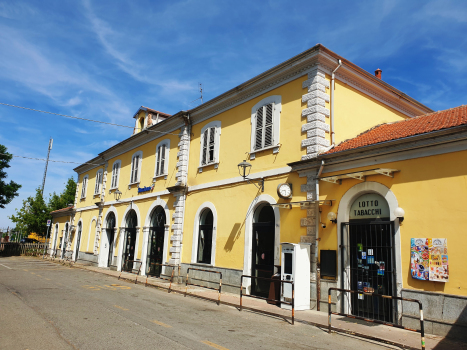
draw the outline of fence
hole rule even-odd
[[[294,325],[294,284],[292,281],[284,280],[280,280],[269,278],[258,277],[249,275],[243,275],[241,276],[240,287],[240,310],[241,312],[243,307],[242,302],[242,298],[243,296],[257,299],[266,300],[266,301],[271,300],[270,298],[262,297],[260,296],[243,294],[243,279],[244,277],[252,279],[263,280],[269,281],[275,283],[290,283],[292,288],[292,295],[291,302],[276,300],[281,302],[281,304],[291,305],[292,316],[291,321],[292,319],[292,325]],[[280,289],[283,290],[283,288]]]
[[[126,264],[131,263],[139,263],[139,270],[138,268],[137,272],[133,272],[133,269],[132,269],[129,271],[125,270],[122,268],[121,272],[118,278],[119,280],[123,272],[127,272],[129,273],[136,274],[135,283],[136,285],[137,281],[137,276],[140,274],[142,263],[141,261],[131,260],[125,260],[124,262],[124,266],[129,266]]]
[[[185,296],[186,298],[188,287],[188,285],[196,286],[198,287],[215,290],[218,291],[218,298],[217,305],[220,305],[221,290],[222,284],[222,273],[217,271],[202,269],[193,268],[189,268],[187,269],[186,282],[186,288],[184,297]],[[190,270],[194,271],[198,271],[212,273],[219,274],[220,276],[219,283],[219,287],[217,288],[199,285],[191,283],[188,282],[189,278],[189,272]]]
[[[17,255],[35,256],[42,255],[44,249],[49,243],[21,243],[10,242],[6,243],[0,243],[0,256],[19,256]]]
[[[168,291],[170,294],[174,275],[175,268],[177,267],[176,265],[165,264],[157,263],[150,263],[150,265],[171,267],[172,269],[171,277],[169,278],[161,277],[159,273],[159,276],[153,275],[152,276],[149,272],[146,274],[147,276],[145,284],[146,287],[147,285],[148,277],[151,276],[161,279],[170,281],[170,283]],[[178,265],[178,271],[178,276],[180,276],[180,265]]]
[[[421,333],[421,349],[424,350],[425,348],[424,328],[422,303],[419,300],[387,295],[365,292],[358,290],[351,290],[339,288],[328,288],[328,332],[331,333],[331,315],[333,314],[347,317],[385,325],[390,326]],[[420,317],[420,330],[413,329],[406,327],[397,324],[359,316],[344,313],[334,312],[331,309],[331,291],[333,290],[348,293],[364,295],[375,297],[379,297],[384,299],[405,301],[418,303],[419,307]]]

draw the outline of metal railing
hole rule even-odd
[[[421,349],[424,350],[425,346],[424,327],[422,303],[418,300],[414,299],[399,297],[360,291],[361,290],[351,290],[333,287],[328,289],[328,331],[330,334],[332,330],[331,321],[331,315],[333,314],[366,321],[403,329],[415,332],[421,332]],[[331,309],[331,291],[333,290],[348,293],[356,294],[361,294],[374,297],[380,297],[386,299],[398,300],[410,302],[418,303],[419,307],[420,321],[420,330],[418,330],[406,327],[393,323],[370,318],[337,312],[333,312]]]
[[[9,242],[5,243],[0,243],[0,256],[10,256],[19,255],[34,256],[41,255],[43,250],[47,243],[26,243]]]
[[[164,264],[158,263],[150,263],[150,265],[154,265],[164,267],[162,266],[170,267],[172,268],[172,272],[170,278],[161,277],[160,275],[162,274],[162,273],[158,276],[149,274],[150,273],[146,273],[147,277],[146,279],[145,286],[147,286],[147,283],[149,276],[153,276],[153,277],[169,281],[170,283],[168,290],[168,294],[169,293],[171,292],[171,288],[174,276],[174,272],[177,265]],[[178,276],[180,276],[180,265],[178,265]]]
[[[184,295],[186,298],[188,287],[188,285],[196,286],[198,287],[215,290],[218,291],[218,298],[217,305],[220,305],[221,292],[222,284],[222,272],[210,270],[193,268],[189,268],[187,269],[186,282],[186,289]],[[194,271],[198,271],[212,273],[219,274],[220,276],[219,282],[219,286],[220,287],[216,288],[190,283],[188,282],[189,278],[189,272],[190,270]],[[207,282],[211,283],[215,282],[209,281]]]
[[[272,299],[264,297],[258,296],[253,295],[243,294],[243,279],[244,277],[252,279],[268,281],[275,283],[281,283],[281,290],[283,290],[282,285],[283,283],[287,283],[291,284],[292,290],[292,295],[291,302],[284,301],[280,300],[274,300],[279,302],[282,304],[291,305],[292,316],[291,321],[294,326],[294,302],[295,296],[294,289],[294,285],[293,281],[284,280],[280,280],[271,278],[258,277],[249,275],[242,275],[240,283],[240,310],[241,312],[243,307],[242,300],[243,296],[262,300],[271,301]]]
[[[140,273],[142,265],[142,263],[141,261],[131,260],[125,260],[124,265],[124,266],[128,263],[139,263],[139,270],[138,268],[137,272],[133,272],[133,267],[130,271],[126,271],[122,269],[120,274],[118,278],[119,280],[123,272],[127,272],[132,274],[136,274],[135,283],[136,285],[137,281],[137,277]]]

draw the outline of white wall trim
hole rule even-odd
[[[151,205],[147,212],[147,213],[143,230],[143,240],[141,261],[143,266],[141,273],[145,275],[146,273],[147,256],[148,244],[149,236],[148,238],[149,230],[145,228],[149,228],[151,219],[152,212],[159,206],[163,208],[165,213],[166,219],[166,225],[170,223],[170,212],[169,208],[167,204],[163,199],[157,198]],[[164,237],[163,258],[162,263],[166,263],[167,261],[168,248],[169,238],[169,230],[165,228],[164,231]],[[163,273],[165,270],[164,266]]]
[[[118,214],[116,208],[112,205],[107,211],[104,217],[103,222],[101,228],[101,248],[99,253],[98,262],[98,267],[107,267],[108,257],[111,243],[114,248],[113,252],[115,253],[115,246],[117,235],[114,235],[114,239],[113,242],[109,242],[107,232],[107,220],[110,213],[113,213],[115,217],[115,228],[119,227],[118,226]]]
[[[201,168],[210,165],[215,164],[219,162],[220,143],[221,127],[221,121],[217,120],[208,123],[202,127],[200,135],[200,144],[199,167]],[[212,128],[213,127],[215,128],[214,145],[214,161],[203,165],[202,162],[202,156],[204,144],[204,136],[203,138],[204,133],[208,128]]]
[[[92,225],[95,220],[96,224],[94,226],[96,229],[97,225],[97,220],[96,216],[93,216],[90,222],[88,234],[88,241],[86,247],[86,252],[89,252],[89,245],[92,232]]]
[[[250,153],[253,154],[262,150],[263,149],[255,150],[256,128],[256,113],[259,108],[270,103],[274,103],[273,118],[273,146],[278,146],[280,139],[280,116],[282,108],[281,99],[281,95],[273,95],[265,98],[260,101],[253,106],[251,110],[251,136]]]
[[[155,163],[154,174],[154,178],[160,176],[167,175],[168,173],[169,165],[170,145],[170,139],[164,139],[157,144],[155,150]],[[165,158],[165,162],[163,172],[162,174],[156,175],[158,158],[158,152],[159,146],[163,145],[164,144],[166,145]]]
[[[210,209],[213,215],[213,223],[212,238],[211,261],[210,265],[215,266],[216,246],[217,228],[217,224],[218,220],[217,211],[213,203],[209,202],[204,202],[198,209],[195,215],[193,233],[192,252],[191,263],[197,263],[197,259],[198,243],[199,232],[200,216],[204,209]]]
[[[83,228],[84,226],[82,218],[80,218],[76,226],[76,238],[74,244],[72,259],[74,261],[76,261],[79,253],[81,243],[81,239],[83,234]],[[81,232],[79,235],[79,226],[81,223]],[[78,236],[80,236],[79,238],[80,242],[79,247],[77,243],[78,241]]]
[[[349,221],[349,213],[352,203],[360,196],[366,193],[375,193],[380,195],[385,198],[389,206],[390,214],[390,220],[394,222],[394,226],[395,232],[394,236],[396,273],[396,281],[397,295],[401,296],[402,285],[401,246],[399,220],[394,216],[394,211],[399,205],[396,197],[392,191],[381,183],[369,181],[357,184],[350,188],[342,197],[339,204],[337,215],[337,228],[338,248],[342,245],[348,246],[348,237],[344,237],[344,242],[341,242],[341,223]],[[338,256],[338,271],[337,286],[340,287],[342,282],[341,253],[339,249]],[[340,311],[342,299],[340,296],[337,302],[337,309]],[[346,268],[349,264],[349,257],[346,253],[346,261],[343,262]],[[349,312],[349,300],[346,299],[346,312]],[[343,281],[347,284],[351,277],[347,275]],[[349,289],[349,285],[345,285],[342,287]]]
[[[254,199],[251,203],[246,214],[245,225],[244,257],[243,275],[251,275],[252,253],[252,247],[253,227],[255,212],[258,207],[265,203],[276,204],[276,200],[271,196],[267,194],[261,194]],[[280,212],[278,207],[274,207],[275,223],[275,239],[274,262],[275,266],[280,264]],[[251,283],[250,279],[245,279],[244,284],[249,295],[250,292]]]

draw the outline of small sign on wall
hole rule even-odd
[[[411,238],[411,274],[414,279],[442,282],[448,282],[449,278],[449,271],[447,247],[447,238]]]

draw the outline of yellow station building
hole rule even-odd
[[[324,311],[329,287],[366,291],[388,295],[422,298],[426,305],[444,305],[426,311],[427,331],[441,334],[466,325],[467,285],[463,277],[467,271],[460,254],[464,244],[463,228],[467,211],[466,119],[465,108],[436,113],[383,81],[379,69],[374,76],[319,44],[310,49],[191,110],[170,115],[142,106],[134,115],[135,130],[131,136],[75,169],[79,177],[74,207],[54,213],[51,249],[62,248],[61,255],[70,254],[72,259],[88,261],[101,267],[127,271],[141,268],[141,274],[160,275],[160,264],[180,265],[183,272],[191,266],[223,272],[223,290],[239,292],[241,275],[270,278],[281,267],[281,242],[308,244],[309,250],[310,307],[315,310],[318,298]],[[411,238],[444,238],[449,244],[449,279],[444,282],[414,279],[411,274]],[[416,320],[414,306],[390,301],[378,304],[364,294],[333,293],[333,309],[395,323],[413,324]],[[263,296],[269,294],[269,282],[246,278],[244,284],[247,293]]]

